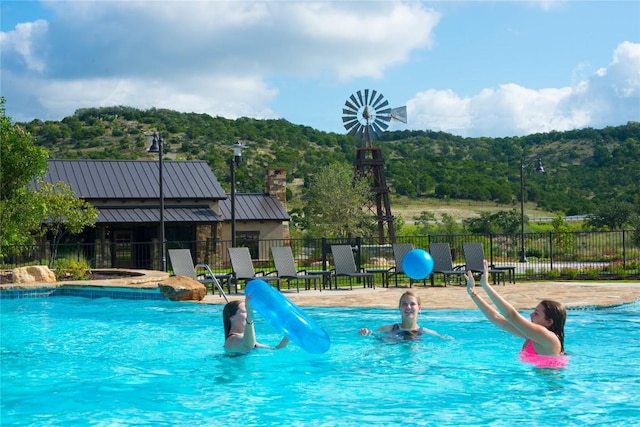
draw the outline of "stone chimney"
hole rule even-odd
[[[282,168],[265,167],[265,193],[272,197],[276,197],[286,208],[286,169]]]

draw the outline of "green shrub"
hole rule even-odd
[[[574,279],[576,278],[578,274],[578,270],[573,268],[565,268],[567,267],[560,269],[560,273],[562,276],[566,276],[570,279]]]
[[[55,274],[57,280],[71,279],[72,280],[83,280],[88,278],[91,271],[90,265],[88,261],[82,258],[81,259],[69,258],[58,258],[55,263]]]
[[[557,269],[552,269],[547,272],[547,277],[550,279],[556,279],[560,277],[561,276],[561,272]]]
[[[591,268],[586,271],[586,274],[589,279],[595,279],[600,275],[601,271],[600,269],[592,268]]]

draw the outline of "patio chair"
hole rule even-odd
[[[242,281],[247,282],[254,279],[259,279],[268,283],[275,282],[278,290],[280,290],[280,278],[275,271],[268,272],[262,271],[255,271],[249,248],[245,247],[228,248],[228,252],[232,266],[232,279],[238,287],[238,281]]]
[[[445,288],[450,282],[450,277],[455,276],[459,285],[464,282],[465,270],[459,266],[454,267],[449,243],[431,243],[429,246],[429,252],[433,258],[434,264],[433,270],[431,276],[431,285],[434,286],[435,278],[435,274],[442,274]]]
[[[465,269],[473,272],[474,273],[483,273],[484,270],[483,265],[483,261],[485,258],[482,243],[476,242],[463,243],[463,248],[465,260]],[[508,271],[504,269],[497,269],[490,266],[489,272],[492,276],[494,284],[502,282],[503,286],[505,285],[505,277]]]
[[[348,277],[349,281],[350,289],[352,289],[352,278],[362,279],[364,287],[375,287],[373,281],[374,273],[368,273],[362,269],[357,269],[351,246],[352,245],[331,245],[331,250],[333,258],[334,269],[333,270],[337,289],[338,276]]]
[[[280,247],[276,246],[272,246],[271,251],[276,271],[278,276],[283,279],[286,279],[289,285],[292,280],[295,280],[298,293],[299,291],[299,281],[302,280],[305,282],[305,289],[309,290],[311,280],[314,284],[314,289],[317,289],[316,284],[316,280],[320,279],[320,276],[308,274],[306,269],[298,270],[296,269],[295,260],[290,246],[284,246]]]
[[[394,277],[395,282],[395,286],[398,287],[398,275],[406,275],[403,268],[402,261],[405,255],[410,251],[414,249],[413,245],[409,243],[400,243],[398,244],[392,244],[393,252],[394,252],[395,266],[389,269],[389,275]],[[410,288],[412,287],[413,281],[408,275]],[[423,283],[426,287],[426,279],[427,278],[423,279]]]
[[[211,292],[215,294],[214,286],[216,286],[220,293],[224,298],[226,302],[230,302],[224,292],[220,281],[226,280],[229,292],[231,292],[231,285],[229,279],[229,275],[215,275],[208,264],[201,263],[194,265],[190,249],[169,249],[168,251],[172,269],[175,276],[183,276],[191,278],[205,285],[207,289],[211,288]],[[202,274],[197,273],[202,270],[206,271]],[[237,294],[237,286],[236,291]]]

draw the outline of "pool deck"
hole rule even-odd
[[[601,306],[610,306],[633,302],[640,297],[640,283],[606,282],[524,282],[503,286],[496,286],[497,291],[520,310],[534,308],[541,299],[550,299],[559,301],[569,308],[575,308]],[[402,293],[410,289],[406,287],[398,287],[367,289],[360,288],[335,290],[328,291],[306,290],[300,292],[284,290],[285,295],[299,306],[315,306],[396,308]],[[428,287],[414,285],[412,289],[420,298],[424,309],[476,309],[464,286]],[[224,299],[217,295],[208,294],[203,303],[224,303]],[[229,295],[229,299],[242,298],[242,295]],[[484,296],[483,291],[478,289],[479,293]]]
[[[569,308],[604,306],[610,306],[633,302],[640,298],[640,282],[609,281],[561,282],[531,282],[527,281],[514,284],[496,285],[496,289],[518,309],[531,309],[542,299],[551,299],[559,301]],[[283,293],[296,304],[300,306],[333,307],[362,307],[395,308],[402,293],[410,288],[406,286],[384,288],[378,286],[374,289],[354,286],[353,291],[346,288],[335,290],[301,290],[298,294],[295,289],[291,290],[283,289]],[[420,296],[423,308],[430,309],[467,309],[475,307],[463,286],[452,285],[447,287],[414,285],[411,289]],[[53,284],[38,284],[22,285],[10,284],[0,285],[4,289],[19,288],[52,287],[63,285],[71,285],[93,287],[120,287],[144,289],[157,288],[157,284],[168,277],[167,273],[141,270],[142,276],[94,281],[69,281]],[[217,293],[207,295],[201,303],[222,304],[226,301]],[[229,300],[245,298],[243,294],[228,294]],[[483,291],[478,288],[478,292],[483,296]]]

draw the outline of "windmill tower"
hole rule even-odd
[[[395,108],[388,107],[389,103],[382,94],[374,90],[364,89],[353,94],[346,100],[342,118],[345,127],[349,135],[355,135],[359,140],[364,142],[364,147],[358,147],[354,163],[356,176],[370,181],[371,195],[367,203],[367,208],[376,219],[378,226],[379,243],[384,245],[388,241],[395,244],[394,220],[390,207],[389,194],[384,171],[384,161],[380,147],[372,147],[372,141],[378,139],[384,130],[389,127],[388,122],[395,120],[405,123],[407,122],[406,106]]]

